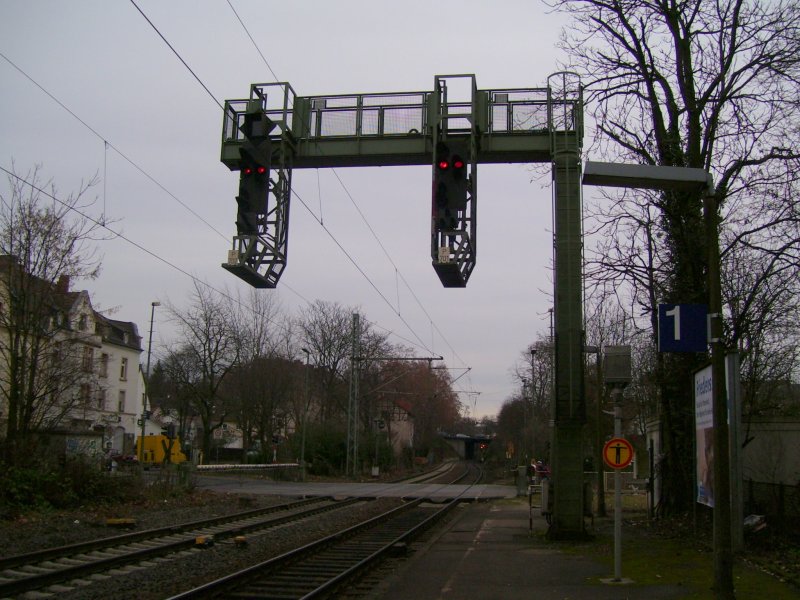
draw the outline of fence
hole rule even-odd
[[[800,527],[800,483],[793,485],[758,482],[751,480],[746,480],[743,492],[744,500],[745,514],[760,514],[772,519],[776,519],[781,522],[793,522]]]

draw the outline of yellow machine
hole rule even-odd
[[[185,462],[187,459],[186,455],[182,452],[180,440],[178,437],[171,439],[164,435],[149,435],[144,438],[144,455],[140,453],[141,436],[137,439],[136,448],[136,455],[141,457],[142,464],[162,464],[166,462],[174,464]],[[169,461],[164,460],[169,454]]]

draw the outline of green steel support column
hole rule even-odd
[[[575,135],[563,134],[553,137],[554,219],[555,249],[555,326],[556,384],[553,411],[554,424],[551,461],[553,469],[553,513],[548,536],[555,539],[584,537],[583,454],[583,428],[585,421],[585,404],[583,374],[583,347],[584,339],[582,305],[582,217],[580,187],[581,177],[579,138]]]

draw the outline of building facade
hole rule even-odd
[[[85,443],[70,443],[69,435],[85,440],[88,431],[93,442],[87,452],[106,455],[132,453],[137,432],[137,420],[142,412],[142,395],[145,389],[140,367],[141,340],[135,323],[110,319],[93,309],[88,291],[71,291],[68,278],[62,277],[54,284],[25,274],[15,261],[4,255],[0,260],[0,438],[21,430],[38,434],[56,433],[66,440],[64,448],[75,446],[82,454],[88,450]]]

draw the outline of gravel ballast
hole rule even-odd
[[[131,599],[150,600],[166,598],[321,538],[399,505],[399,499],[379,499],[363,502],[260,533],[247,535],[247,545],[238,546],[229,541],[221,541],[209,547],[154,560],[146,564],[151,566],[99,577],[90,585],[58,593],[59,600]],[[237,494],[220,494],[204,491],[196,491],[180,498],[98,509],[69,511],[30,516],[12,521],[0,522],[0,555],[7,556],[124,533],[105,524],[108,518],[136,518],[136,530],[155,528],[289,502],[293,498]]]

